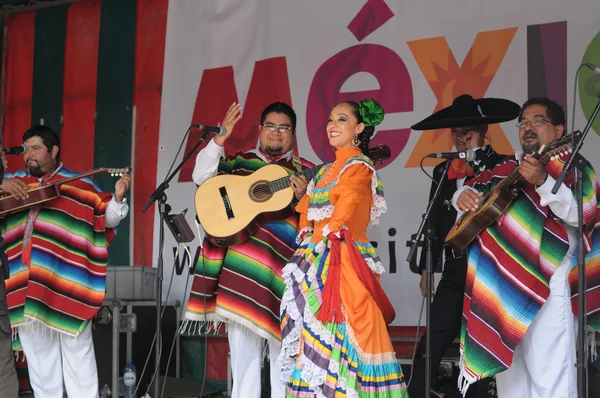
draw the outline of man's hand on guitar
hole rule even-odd
[[[528,154],[526,154],[523,158],[520,164],[519,171],[520,175],[524,178],[530,183],[536,185],[540,184],[546,179],[547,175],[545,167],[539,160]]]
[[[234,127],[236,123],[240,120],[241,116],[241,105],[238,103],[233,103],[228,110],[221,124],[226,130],[226,136],[215,136],[214,141],[218,146],[223,146],[225,141],[231,136]]]
[[[305,195],[307,186],[308,185],[308,181],[306,177],[302,175],[300,176],[292,175],[290,178],[290,184],[295,196],[297,200],[299,200]]]
[[[0,186],[3,192],[5,192],[19,199],[24,199],[29,198],[27,191],[32,188],[20,180],[10,178],[6,178]]]
[[[467,189],[458,197],[457,201],[457,205],[460,210],[464,212],[475,211],[479,206],[479,199],[483,196],[483,192],[475,192],[469,189]]]
[[[122,202],[125,195],[129,189],[131,181],[131,177],[129,173],[125,173],[115,184],[115,200],[120,203]]]

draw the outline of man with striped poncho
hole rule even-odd
[[[104,299],[108,247],[120,222],[128,214],[128,207],[124,200],[130,184],[130,176],[126,174],[116,182],[114,195],[104,192],[92,178],[75,179],[60,186],[60,196],[5,216],[0,221],[10,268],[10,276],[6,283],[10,321],[18,336],[13,343],[13,349],[23,350],[27,360],[30,381],[36,397],[63,398],[63,384],[69,398],[98,398],[98,379],[90,320],[95,316]],[[24,155],[26,169],[5,176],[1,187],[3,191],[21,199],[27,199],[30,189],[78,175],[64,167],[60,159],[60,143],[58,135],[47,126],[33,126],[24,133],[23,140],[28,148]]]
[[[544,165],[530,155],[565,134],[565,115],[561,106],[548,98],[533,98],[524,104],[517,124],[524,157],[517,154],[471,181],[454,195],[453,203],[459,212],[474,211],[477,207],[477,199],[494,187],[517,167],[524,182],[518,196],[496,222],[483,231],[468,249],[468,268],[463,309],[463,325],[461,335],[461,375],[459,383],[464,393],[469,385],[479,379],[496,375],[499,398],[569,398],[577,396],[576,363],[576,335],[575,318],[577,285],[576,230],[578,223],[578,207],[570,174],[555,195],[551,192],[568,156],[561,154]],[[598,197],[600,187],[591,164],[587,162],[583,177],[584,225],[588,282],[588,313],[596,313],[600,303],[594,288],[598,286],[600,262],[598,235]],[[590,324],[597,327],[597,319],[592,315]]]
[[[285,284],[282,278],[282,269],[295,251],[298,222],[297,213],[284,220],[266,223],[250,238],[227,248],[212,245],[209,241],[205,241],[203,251],[196,266],[193,284],[187,305],[183,330],[191,332],[199,331],[207,320],[214,331],[221,322],[226,323],[231,359],[233,385],[232,398],[259,398],[261,394],[261,367],[265,340],[269,343],[271,398],[282,398],[285,394],[284,386],[280,383],[281,373],[276,361],[281,348],[281,334],[279,320],[279,310]],[[260,124],[259,148],[225,158],[223,144],[231,135],[234,126],[240,118],[240,104],[232,104],[221,124],[228,130],[225,136],[217,136],[198,154],[192,180],[198,185],[216,174],[229,174],[245,176],[268,164],[276,164],[283,167],[291,174],[314,165],[292,154],[296,123],[296,115],[292,108],[285,103],[277,102],[268,106],[262,113]],[[291,186],[298,200],[304,195],[308,181],[303,177],[291,176]]]

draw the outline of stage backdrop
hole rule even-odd
[[[256,148],[261,109],[275,101],[289,102],[298,113],[297,152],[317,164],[331,160],[334,153],[327,143],[325,128],[328,112],[338,100],[376,98],[387,112],[383,124],[379,126],[372,144],[386,144],[392,149],[392,157],[379,166],[389,210],[379,226],[371,228],[368,236],[376,242],[387,272],[381,281],[397,312],[394,325],[417,325],[421,299],[417,276],[408,270],[406,242],[418,227],[427,202],[430,181],[419,168],[420,158],[429,153],[453,150],[448,130],[420,132],[410,130],[411,125],[450,104],[455,97],[466,92],[475,97],[502,97],[521,103],[533,96],[550,96],[568,109],[569,125],[572,116],[574,76],[581,62],[600,63],[597,4],[596,0],[546,1],[489,0],[451,1],[317,0],[180,0],[169,2],[165,54],[158,159],[157,184],[161,182],[173,161],[180,162],[183,154],[175,155],[182,140],[186,152],[196,143],[201,133],[194,131],[184,140],[184,134],[192,123],[217,125],[232,102],[240,101],[243,115],[226,147],[228,153]],[[193,225],[195,184],[190,180],[194,162],[190,160],[172,182],[167,192],[174,214],[188,208],[187,218]],[[583,129],[596,102],[600,77],[586,68],[580,72],[580,93],[575,102],[575,128]],[[515,121],[492,126],[488,135],[496,150],[510,154],[519,146]],[[180,250],[170,298],[184,299],[188,269]],[[600,119],[587,137],[584,153],[598,169]],[[176,244],[167,230],[165,249],[165,291],[170,279]],[[153,259],[158,256],[158,220],[155,216]],[[193,258],[198,256],[198,239],[189,247]],[[428,171],[436,163],[427,160]]]

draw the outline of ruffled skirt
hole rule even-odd
[[[401,367],[398,362],[380,309],[353,269],[346,244],[342,242],[340,263],[341,267],[340,292],[344,319],[343,323],[324,323],[316,318],[322,302],[322,294],[329,266],[329,251],[322,242],[317,244],[308,237],[300,246],[282,272],[287,287],[282,300],[281,316],[282,336],[282,349],[279,359],[284,380],[287,384],[287,397],[342,397],[403,398],[408,397]],[[369,242],[353,242],[371,269],[379,275],[383,269],[374,249]]]

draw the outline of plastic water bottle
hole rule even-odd
[[[124,398],[135,398],[134,395],[136,384],[137,379],[136,374],[136,369],[132,362],[132,360],[128,360],[125,366],[123,379],[124,381],[124,395],[123,393]]]

